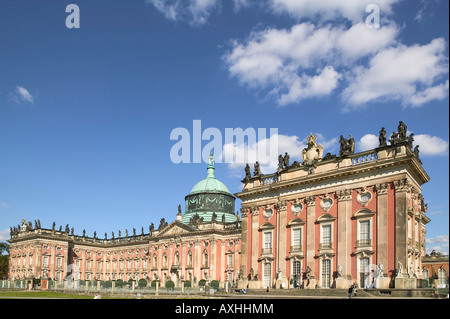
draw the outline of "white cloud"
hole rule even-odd
[[[201,25],[206,24],[210,14],[217,7],[221,0],[146,0],[146,3],[152,4],[157,10],[164,14],[167,19],[175,21],[188,21],[192,25]]]
[[[234,2],[234,11],[236,12],[242,9],[242,8],[246,8],[251,6],[253,1],[251,0],[233,0]]]
[[[419,145],[420,156],[423,155],[435,156],[436,155],[448,155],[449,142],[444,140],[441,138],[436,136],[432,136],[427,134],[419,134],[414,136],[414,146]]]
[[[446,84],[436,83],[443,75],[448,74],[448,60],[444,55],[446,44],[444,40],[439,38],[432,41],[428,44],[423,46],[419,45],[410,46],[400,45],[394,48],[387,49],[380,52],[370,60],[368,67],[360,67],[356,68],[354,75],[350,80],[350,85],[344,90],[343,95],[344,99],[351,105],[356,106],[369,102],[379,100],[400,100],[406,106],[410,105],[418,106],[433,99],[441,99],[448,95],[443,92],[448,85],[448,80]]]
[[[284,105],[297,102],[303,99],[328,95],[337,87],[338,81],[342,77],[339,73],[335,71],[333,67],[327,66],[320,72],[322,73],[312,76],[308,76],[304,74],[300,77],[295,75],[287,93],[281,95],[278,100],[279,105]]]
[[[9,208],[9,206],[5,203],[0,201],[0,209],[3,208]]]
[[[379,146],[379,140],[378,136],[371,134],[366,134],[356,143],[357,149],[360,152],[373,149]]]
[[[411,96],[407,101],[412,107],[420,106],[432,100],[442,100],[448,96],[449,86],[449,79],[445,83],[436,85],[432,87],[426,88],[426,89]]]
[[[307,18],[317,18],[324,21],[334,19],[345,18],[354,22],[364,20],[366,15],[366,7],[370,2],[363,0],[342,1],[330,0],[316,0],[312,1],[308,0],[269,0],[269,3],[272,9],[279,13],[288,13],[289,15],[298,19]],[[375,2],[379,8],[381,13],[385,16],[391,15],[392,7],[399,0],[380,0]]]
[[[295,161],[302,162],[302,152],[306,145],[306,138],[301,140],[296,136],[291,136],[279,134],[274,134],[268,140],[267,138],[250,145],[246,143],[238,145],[234,144],[226,144],[223,148],[223,157],[229,156],[229,154],[238,154],[244,160],[237,162],[227,164],[233,176],[242,176],[245,166],[248,162],[253,174],[253,166],[256,161],[260,163],[262,174],[270,174],[276,172],[278,165],[278,155],[283,155],[287,152],[289,155],[291,164]],[[314,133],[317,137],[317,143],[322,145],[324,148],[324,153],[335,151],[338,143],[338,138],[326,139],[321,133]],[[270,153],[265,154],[257,153],[264,149],[269,150],[269,147],[264,148],[267,144],[275,143],[272,145],[277,145],[277,149]]]
[[[32,94],[25,88],[20,86],[17,86],[15,91],[14,94],[12,94],[11,98],[14,102],[19,103],[26,102],[24,103],[29,103],[33,104],[34,102],[34,98]]]
[[[232,50],[225,54],[223,58],[231,76],[237,78],[240,83],[259,90],[269,89],[269,95],[277,99],[278,103],[282,105],[299,102],[304,99],[328,96],[338,87],[339,82],[343,77],[338,68],[343,68],[344,72],[355,62],[370,54],[374,54],[395,43],[395,38],[398,33],[398,29],[394,24],[375,30],[366,27],[362,22],[347,29],[341,26],[330,26],[318,27],[310,23],[301,23],[293,26],[289,29],[268,29],[251,33],[247,40],[242,43],[235,40],[232,44]]]
[[[429,253],[428,254],[433,250],[437,251],[435,252],[440,252],[446,255],[448,255],[449,251],[449,236],[447,235],[441,235],[434,237],[430,238],[426,238],[426,253]]]

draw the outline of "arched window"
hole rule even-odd
[[[422,278],[424,279],[428,279],[429,277],[429,273],[427,269],[423,269],[422,274]]]

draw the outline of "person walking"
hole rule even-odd
[[[350,286],[348,290],[349,295],[349,299],[351,299],[353,295],[353,285],[350,285]]]

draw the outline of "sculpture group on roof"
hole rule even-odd
[[[295,160],[290,166],[290,156],[286,151],[284,156],[280,154],[278,158],[278,167],[277,172],[278,174],[288,169],[302,167],[310,174],[314,173],[318,162],[323,161],[344,159],[355,154],[355,141],[352,135],[350,134],[348,140],[341,135],[339,141],[340,147],[338,156],[328,153],[323,157],[323,147],[315,142],[317,137],[311,133],[307,140],[307,147],[303,149],[302,154],[303,160],[302,164]],[[386,129],[383,126],[379,132],[379,144],[378,148],[389,147],[393,147],[402,144],[407,145],[420,163],[422,163],[419,158],[419,145],[416,145],[413,150],[414,134],[407,135],[407,126],[400,120],[396,132],[392,133],[388,142]],[[254,178],[259,178],[265,175],[261,171],[260,165],[258,161],[254,165],[254,172],[252,176],[248,162],[245,167],[245,177],[241,182],[245,184]]]

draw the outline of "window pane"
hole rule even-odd
[[[362,240],[366,239],[370,239],[370,221],[366,220],[367,221],[361,221],[360,224],[360,239]]]
[[[293,238],[292,246],[300,246],[301,244],[301,229],[299,228],[295,229],[293,229],[293,234],[292,232]]]
[[[271,244],[272,236],[271,232],[267,232],[265,233],[264,234],[264,248],[269,249],[270,249],[272,245]]]
[[[331,243],[331,225],[324,225],[322,228],[322,243]]]

